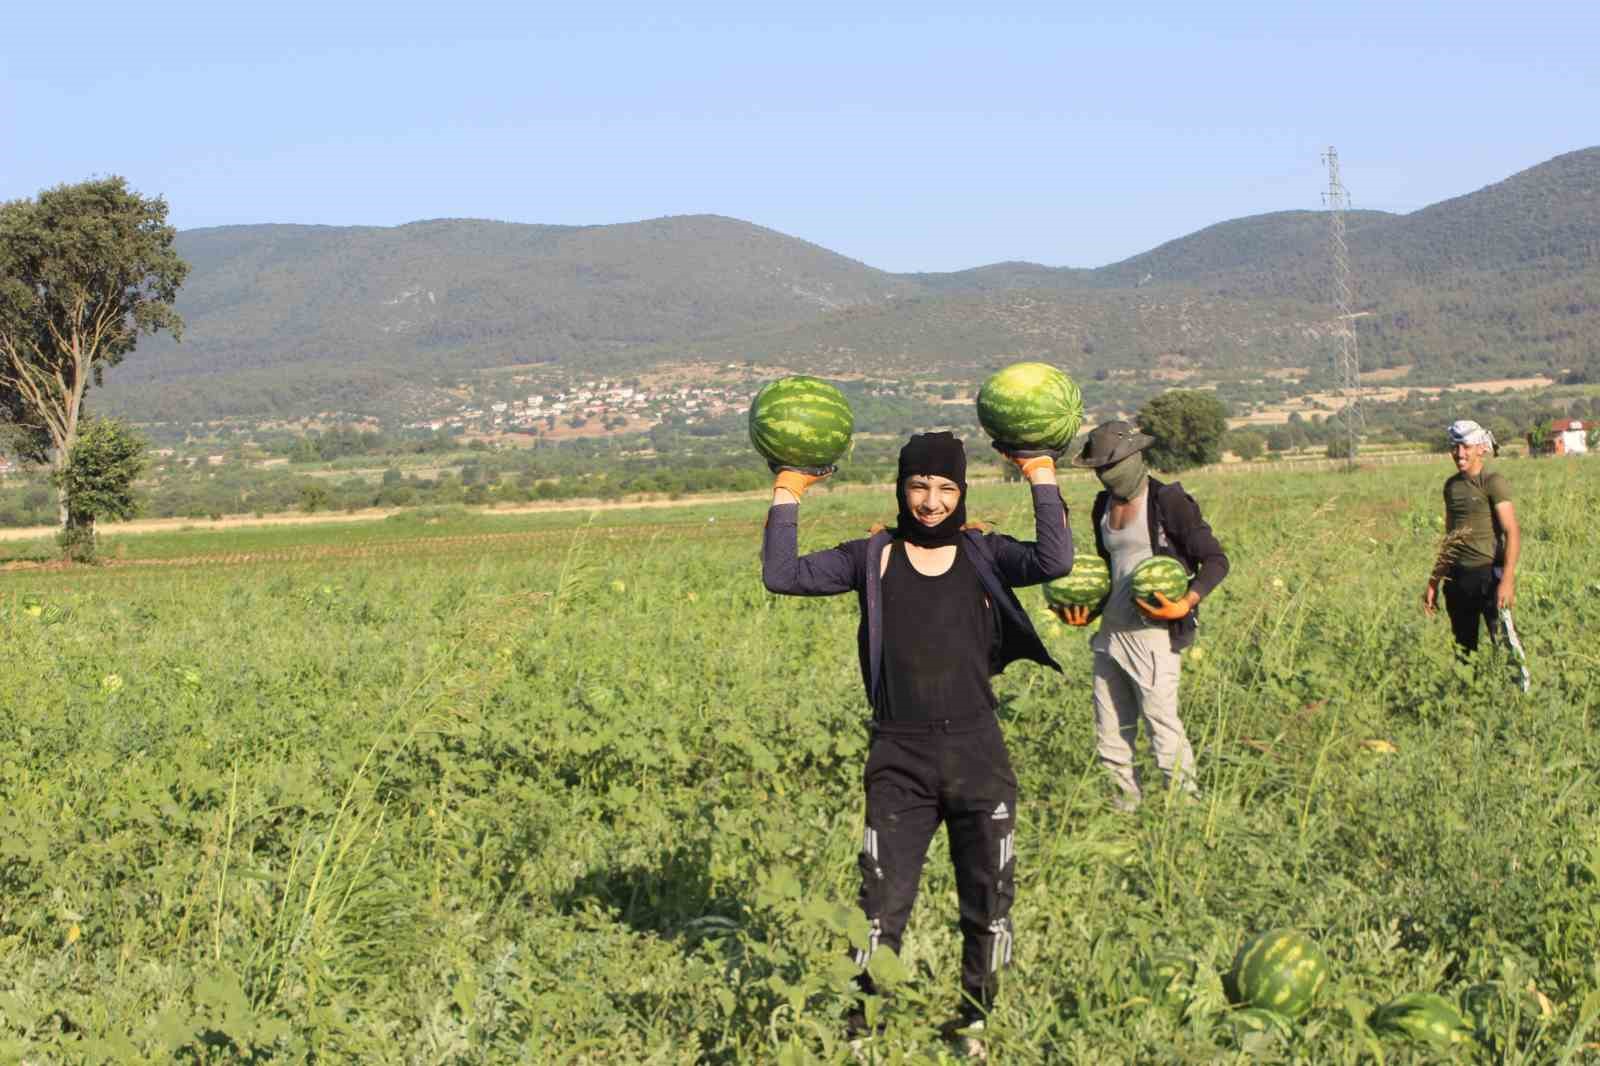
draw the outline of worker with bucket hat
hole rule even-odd
[[[1195,641],[1199,618],[1198,605],[1227,575],[1230,563],[1195,501],[1178,482],[1164,483],[1149,474],[1143,453],[1155,440],[1127,421],[1106,421],[1092,432],[1073,466],[1092,469],[1104,487],[1094,500],[1092,517],[1096,548],[1111,570],[1112,591],[1099,607],[1053,607],[1063,622],[1084,627],[1099,616],[1102,625],[1090,642],[1094,652],[1093,689],[1098,756],[1119,791],[1115,801],[1119,809],[1134,810],[1144,798],[1140,776],[1133,763],[1140,719],[1144,721],[1157,762],[1171,786],[1190,796],[1197,795],[1193,752],[1178,710],[1180,652]],[[1133,597],[1130,578],[1138,564],[1158,554],[1177,558],[1192,577],[1186,594],[1174,601],[1158,593],[1154,607]]]

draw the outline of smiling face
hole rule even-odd
[[[954,512],[960,502],[961,492],[959,485],[950,479],[937,475],[912,475],[905,480],[904,489],[907,508],[920,524],[930,527],[937,526]]]
[[[1459,471],[1474,478],[1482,469],[1486,455],[1490,450],[1490,446],[1483,444],[1474,445],[1464,444],[1453,444],[1450,449],[1450,453]]]

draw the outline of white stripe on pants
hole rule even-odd
[[[1156,761],[1170,784],[1175,774],[1185,792],[1195,794],[1193,752],[1177,709],[1181,655],[1170,650],[1168,633],[1163,629],[1147,632],[1098,634],[1094,643],[1093,694],[1099,759],[1131,805],[1141,800],[1141,780],[1133,760],[1139,720],[1144,720]]]

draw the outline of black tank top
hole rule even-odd
[[[920,573],[910,564],[903,542],[894,541],[882,581],[884,664],[880,693],[873,703],[877,718],[889,721],[917,721],[966,718],[993,711],[997,703],[989,681],[990,654],[995,622],[980,581],[964,545],[958,541],[955,561],[943,575],[929,576]]]

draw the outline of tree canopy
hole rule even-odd
[[[1146,459],[1159,470],[1175,472],[1216,462],[1220,459],[1221,440],[1227,429],[1227,413],[1223,404],[1208,390],[1170,390],[1146,402],[1136,416],[1141,430],[1156,439],[1146,451]]]
[[[59,476],[73,449],[88,387],[100,384],[105,369],[120,362],[142,335],[165,331],[177,336],[183,325],[172,304],[189,268],[173,249],[176,231],[166,223],[167,206],[162,199],[139,196],[118,176],[43,190],[36,199],[0,204],[0,419],[9,424],[8,442],[27,457],[48,460]],[[63,511],[72,507],[63,482]]]

